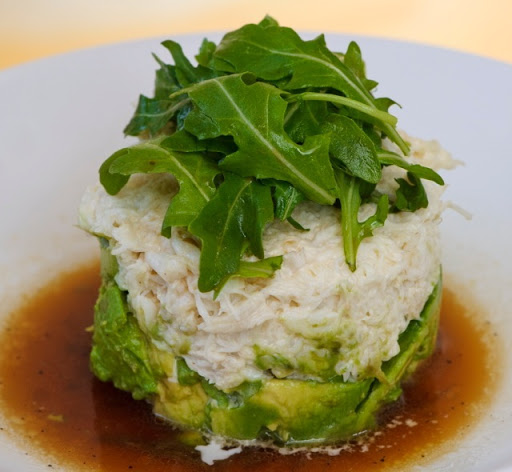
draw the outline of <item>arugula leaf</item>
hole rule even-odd
[[[199,153],[182,153],[173,151],[166,147],[166,138],[146,141],[129,148],[122,149],[113,154],[100,169],[100,181],[110,194],[117,194],[128,180],[129,176],[135,173],[170,173],[175,176],[179,183],[180,187],[178,194],[173,197],[164,219],[162,230],[163,235],[169,236],[171,226],[187,226],[201,211],[206,204],[210,201],[216,190],[213,180],[220,172],[216,165]]]
[[[381,97],[375,99],[375,104],[379,110],[386,112],[388,112],[389,108],[393,105],[401,106],[398,103],[391,99],[387,97]]]
[[[281,91],[271,85],[258,82],[247,84],[241,75],[231,75],[202,82],[187,89],[188,96],[199,109],[204,119],[194,121],[193,129],[189,122],[190,114],[186,121],[185,128],[201,139],[213,138],[222,135],[232,135],[238,147],[238,151],[227,156],[219,165],[222,170],[233,172],[245,177],[253,176],[259,179],[266,178],[273,178],[290,182],[310,199],[323,204],[333,204],[335,199],[335,182],[328,155],[329,142],[326,136],[308,137],[302,146],[292,141],[284,130],[284,116],[287,106],[286,101],[281,98]]]
[[[280,268],[282,264],[283,256],[275,256],[256,261],[241,261],[238,273],[234,275],[241,277],[247,277],[268,278],[272,276],[276,270]]]
[[[264,259],[264,251],[262,237],[265,226],[274,219],[274,215],[273,202],[268,187],[256,181],[252,181],[251,185],[247,187],[243,195],[244,203],[243,219],[240,221],[243,234],[247,238],[251,252],[260,259]]]
[[[184,123],[186,119],[193,110],[193,106],[191,102],[187,99],[187,103],[177,112],[176,117],[176,130],[180,130],[184,129]]]
[[[357,43],[351,40],[348,47],[346,52],[343,56],[343,62],[359,79],[368,91],[373,90],[378,84],[376,81],[370,80],[366,78],[366,68],[364,60],[363,60],[361,51]]]
[[[125,175],[116,173],[111,173],[110,170],[111,165],[121,156],[126,153],[127,153],[129,148],[124,148],[117,151],[103,162],[99,170],[99,179],[101,184],[109,195],[115,195],[125,186],[129,179],[129,175]]]
[[[274,274],[276,270],[280,269],[282,264],[283,256],[276,256],[256,261],[240,261],[240,265],[238,271],[228,276],[214,288],[214,299],[216,299],[227,282],[235,277],[246,278],[271,278]]]
[[[305,200],[306,199],[304,195],[292,185],[286,182],[273,179],[263,179],[262,183],[271,187],[274,204],[274,214],[276,218],[282,221],[287,221],[295,228],[301,231],[309,231],[309,229],[304,228],[300,223],[293,219],[291,215],[297,204]]]
[[[177,111],[188,103],[187,99],[175,100],[151,98],[140,95],[138,104],[135,112],[131,120],[124,130],[125,135],[136,136],[140,135],[143,131],[148,131],[150,136],[154,136],[173,118]]]
[[[287,101],[292,102],[298,100],[317,100],[330,102],[334,104],[344,106],[356,110],[358,114],[363,120],[367,117],[372,123],[378,120],[393,126],[397,123],[397,118],[384,111],[367,105],[356,100],[338,95],[323,93],[305,92],[300,94],[290,95],[286,96]]]
[[[216,43],[212,42],[205,38],[204,38],[200,48],[199,53],[195,57],[199,65],[210,68],[212,59],[213,59],[213,54],[216,48]]]
[[[166,147],[172,150],[182,152],[199,152],[207,150],[207,140],[200,140],[195,136],[188,132],[184,128],[175,132],[166,138]]]
[[[375,147],[371,140],[357,124],[352,120],[346,117],[332,113],[322,124],[322,131],[332,134],[329,150],[331,157],[339,161],[343,164],[352,175],[360,178],[370,183],[377,183],[382,178],[381,165],[377,157]]]
[[[175,62],[175,71],[177,80],[182,88],[191,84],[212,78],[217,74],[211,69],[202,65],[195,67],[193,66],[184,54],[180,44],[171,40],[166,40],[161,44],[168,49],[172,56]]]
[[[285,182],[277,181],[273,181],[273,185],[274,191],[273,196],[275,204],[275,217],[282,221],[287,220],[290,218],[296,206],[305,199],[304,195],[293,186]]]
[[[305,41],[292,29],[278,26],[265,26],[250,24],[225,35],[215,51],[213,63],[217,70],[232,73],[251,72],[262,80],[275,81],[289,79],[280,86],[285,90],[291,91],[310,88],[332,88],[341,92],[350,98],[378,110],[373,97],[358,77],[333,53],[326,46],[324,37],[320,36],[313,40]],[[398,145],[404,153],[408,154],[408,147],[392,125],[383,122],[379,125],[389,138]]]
[[[362,54],[360,49],[358,45],[353,41],[351,41],[343,58],[344,63],[360,80],[366,78],[365,64],[362,58]]]
[[[205,292],[213,290],[229,276],[238,272],[240,265],[240,259],[245,242],[248,242],[252,252],[259,258],[263,258],[262,232],[266,224],[273,219],[273,205],[271,197],[270,188],[250,179],[245,179],[226,171],[224,181],[219,187],[215,195],[204,207],[196,219],[192,221],[189,227],[190,232],[200,238],[202,242],[202,248],[200,258],[200,273],[198,285],[200,291]]]
[[[382,226],[387,218],[389,204],[387,195],[382,195],[378,201],[375,213],[362,222],[358,221],[358,214],[361,203],[361,198],[359,186],[361,181],[356,177],[348,175],[340,169],[336,169],[335,175],[338,183],[339,195],[341,207],[341,224],[345,257],[347,264],[352,271],[356,271],[356,256],[359,245],[364,238],[372,236],[375,229]]]
[[[153,54],[153,56],[160,66],[156,73],[154,89],[154,98],[150,98],[140,94],[136,111],[128,124],[124,130],[125,135],[138,136],[142,133],[147,131],[151,137],[155,135],[174,117],[176,112],[188,103],[182,99],[174,100],[170,100],[169,96],[181,88],[176,77],[176,70],[175,66],[166,64],[157,56]]]
[[[440,185],[444,185],[444,181],[441,176],[432,169],[416,164],[412,164],[406,161],[397,154],[390,151],[379,150],[377,155],[380,162],[385,165],[394,165],[406,170],[417,177],[432,181]]]
[[[397,119],[387,111],[397,103],[388,98],[375,98],[371,92],[378,83],[366,77],[366,68],[359,46],[352,41],[344,54],[329,51],[322,36],[305,42],[291,29],[282,27],[268,15],[258,24],[247,25],[225,35],[219,45],[204,39],[196,56],[197,66],[191,63],[178,43],[169,40],[162,43],[172,56],[175,64],[169,65],[154,56],[160,67],[156,72],[154,98],[140,96],[135,114],[125,129],[126,134],[146,137],[161,136],[119,151],[108,158],[100,168],[100,180],[109,194],[117,194],[126,183],[132,173],[172,173],[179,182],[179,191],[172,199],[162,225],[162,233],[169,237],[172,226],[184,226],[201,240],[199,289],[217,294],[230,277],[270,277],[281,265],[281,257],[264,259],[262,234],[266,224],[275,219],[287,221],[300,231],[305,229],[290,216],[297,204],[306,199],[329,206],[340,202],[345,258],[351,270],[355,270],[357,250],[361,242],[386,220],[389,209],[388,197],[375,191],[384,166],[395,165],[407,171],[407,178],[399,180],[392,211],[414,211],[429,204],[421,179],[427,179],[443,186],[443,179],[433,170],[407,161],[397,154],[382,149],[382,140],[386,135],[407,155],[408,146],[395,129]],[[376,203],[376,212],[364,221],[357,220],[362,203]],[[248,262],[240,260],[248,250],[260,260]]]
[[[413,212],[421,208],[426,208],[428,205],[428,199],[423,185],[421,181],[417,176],[410,172],[407,172],[407,180],[403,179],[404,178],[395,179],[399,185],[399,188],[396,192],[396,196],[395,207],[401,211],[408,211]]]
[[[221,136],[216,139],[212,139],[200,140],[195,136],[184,129],[180,129],[165,139],[165,146],[170,149],[182,152],[209,152],[225,154],[230,154],[236,151],[237,148],[232,139],[227,136]]]
[[[315,87],[331,87],[344,93],[350,98],[359,99],[363,96],[371,98],[370,94],[361,87],[357,78],[332,52],[327,49],[324,38],[320,36],[313,40],[305,41],[292,29],[278,26],[248,24],[239,29],[226,34],[216,49],[214,56],[214,63],[217,69],[232,73],[238,73],[248,71],[262,79],[272,81],[289,78],[284,90],[294,90]],[[321,73],[318,77],[314,75]]]
[[[271,26],[279,26],[278,22],[272,17],[268,15],[266,15],[263,20],[262,20],[257,24],[260,26],[264,28]]]
[[[153,54],[154,58],[160,66],[156,73],[154,88],[154,97],[161,99],[167,99],[169,96],[171,94],[178,90],[180,86],[177,80],[176,75],[175,66],[166,64],[157,56]]]
[[[292,140],[298,143],[302,143],[306,140],[307,136],[312,136],[317,134],[321,134],[321,124],[325,118],[329,115],[328,104],[324,101],[305,101],[299,100],[289,104],[284,117],[284,127],[286,132]]]
[[[361,126],[366,135],[370,138],[376,148],[376,149],[380,149],[380,147],[382,144],[382,137],[381,133],[377,130],[370,124],[366,123],[362,123]]]

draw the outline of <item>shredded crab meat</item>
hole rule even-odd
[[[234,278],[227,283],[215,300],[212,293],[200,293],[197,286],[200,250],[197,241],[183,228],[173,228],[171,238],[160,235],[161,223],[171,197],[177,192],[177,183],[171,175],[133,175],[128,183],[117,196],[109,196],[99,184],[88,189],[81,204],[80,223],[87,231],[107,238],[120,267],[115,279],[120,288],[128,292],[128,302],[144,332],[159,334],[159,346],[165,345],[172,351],[186,342],[189,347],[183,357],[193,369],[221,389],[233,388],[245,381],[269,377],[269,371],[258,367],[258,354],[264,352],[295,363],[288,375],[297,378],[316,378],[298,368],[325,354],[325,341],[337,346],[335,369],[345,380],[357,380],[378,369],[382,362],[399,353],[398,338],[410,321],[419,317],[423,306],[439,277],[441,255],[438,225],[446,205],[440,200],[444,188],[424,180],[430,206],[412,213],[403,212],[390,214],[384,226],[376,230],[373,237],[364,239],[358,251],[356,272],[351,272],[344,261],[339,209],[307,202],[298,206],[292,216],[309,231],[298,231],[286,222],[277,221],[267,226],[264,235],[265,257],[284,255],[282,266],[271,279],[250,279]],[[438,169],[452,167],[455,161],[435,142],[428,142],[406,137],[411,143],[411,161]],[[404,176],[404,171],[393,166],[383,168],[383,178],[377,187],[378,191],[392,196],[397,185],[395,179]],[[363,219],[375,211],[375,204],[364,204],[358,218]],[[393,144],[385,143],[388,149],[395,150]]]

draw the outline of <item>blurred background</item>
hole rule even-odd
[[[267,13],[275,17],[281,24],[303,30],[370,35],[431,44],[477,54],[512,63],[512,0],[251,0],[188,0],[184,1],[162,0],[0,0],[0,68],[67,51],[108,43],[157,36],[173,35],[189,32],[225,30],[235,28],[249,22],[257,22]]]

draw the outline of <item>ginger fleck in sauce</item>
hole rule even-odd
[[[176,433],[169,425],[154,417],[148,404],[95,379],[88,369],[91,334],[85,329],[93,323],[93,309],[99,285],[99,268],[97,264],[61,276],[42,290],[10,317],[0,336],[0,407],[8,419],[4,427],[27,453],[40,457],[44,466],[64,466],[65,470],[145,471],[284,471],[342,471],[401,470],[408,464],[426,464],[446,448],[455,447],[459,436],[474,426],[489,400],[488,393],[496,377],[496,369],[491,368],[492,351],[488,339],[493,336],[491,330],[471,320],[456,293],[444,290],[439,338],[435,355],[424,363],[405,386],[402,398],[382,414],[380,429],[360,442],[354,442],[337,456],[301,453],[285,456],[272,452],[250,449],[212,466],[202,463],[197,452],[179,441]]]

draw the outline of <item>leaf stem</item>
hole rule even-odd
[[[355,177],[346,177],[342,183],[343,189],[340,193],[341,209],[342,214],[341,221],[344,250],[346,262],[352,272],[356,270],[356,256],[359,243],[357,236],[359,223],[357,218],[360,204],[359,186]]]
[[[341,96],[332,94],[312,92],[304,92],[304,93],[292,95],[285,97],[287,101],[292,102],[300,100],[309,100],[326,101],[342,105],[354,109],[379,120],[386,124],[393,126],[397,125],[397,118],[394,116],[388,113],[363,103],[356,100]]]
[[[433,181],[439,185],[444,185],[444,181],[440,175],[432,169],[417,164],[413,164],[406,161],[400,156],[394,152],[383,150],[377,150],[377,156],[380,163],[384,165],[394,165],[414,174],[418,177],[421,178]]]
[[[335,175],[338,186],[339,198],[341,206],[341,226],[345,259],[348,266],[353,273],[356,269],[356,263],[357,253],[360,243],[364,238],[372,236],[375,229],[383,226],[388,214],[388,209],[389,203],[387,195],[382,195],[377,203],[376,212],[361,223],[358,218],[359,209],[362,203],[360,191],[360,179],[350,175],[339,169],[335,169]]]

